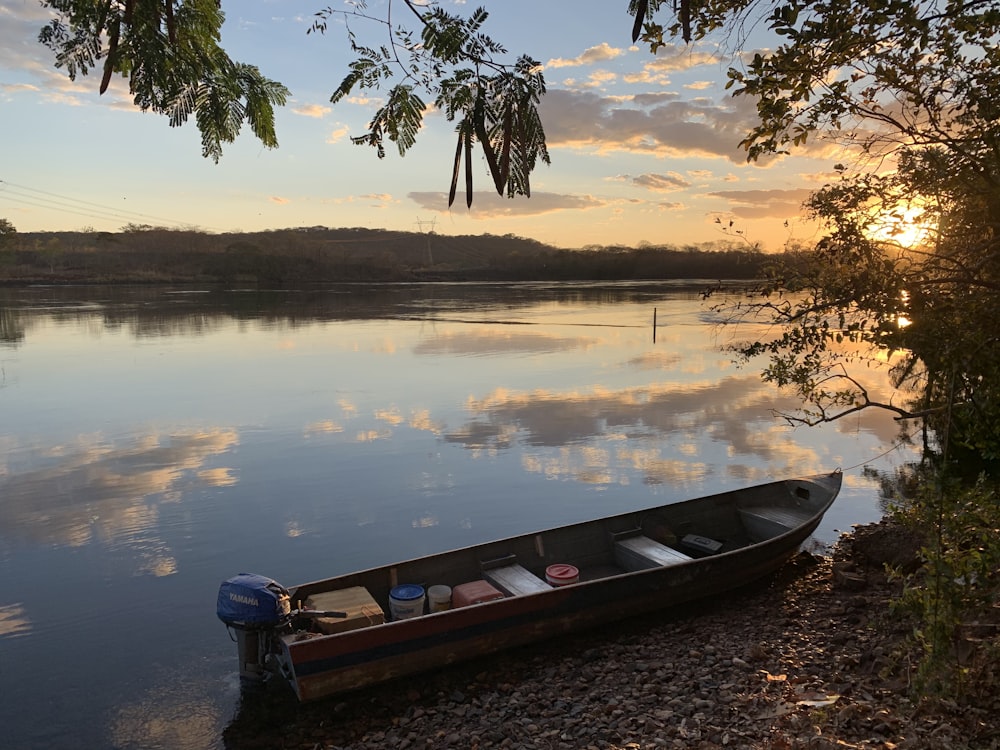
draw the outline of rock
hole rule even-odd
[[[848,564],[839,563],[834,565],[832,571],[833,582],[836,586],[850,590],[859,590],[864,589],[867,585],[867,579],[863,574],[855,570]]]
[[[975,746],[975,737],[1000,737],[1000,713],[984,702],[977,714],[958,704],[910,704],[905,694],[912,677],[900,655],[913,626],[887,610],[893,590],[872,560],[880,559],[866,527],[843,539],[834,551],[834,560],[820,559],[779,574],[768,585],[698,605],[686,619],[660,614],[483,660],[467,671],[457,666],[424,677],[419,691],[390,684],[331,702],[302,706],[285,720],[247,726],[242,733],[236,721],[225,733],[226,750],[251,750],[274,747],[365,750],[440,748],[503,748],[677,748],[685,750],[842,750],[865,747],[906,750],[939,750]],[[808,692],[842,696],[834,706],[797,705],[798,697]],[[872,539],[892,539],[890,531],[877,529]],[[1000,693],[979,685],[985,696]]]

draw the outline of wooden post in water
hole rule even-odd
[[[658,308],[654,307],[653,324],[653,342],[655,345],[656,341],[657,317],[657,309]]]

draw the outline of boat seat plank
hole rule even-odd
[[[792,508],[785,506],[756,506],[747,508],[741,508],[739,512],[744,524],[750,532],[756,536],[767,538],[777,536],[804,524],[813,515],[808,510]]]
[[[552,589],[551,585],[536,576],[518,563],[488,569],[483,572],[484,577],[494,586],[510,596],[519,596]]]
[[[616,560],[621,567],[630,572],[678,564],[692,560],[690,556],[642,535],[636,535],[615,542],[615,554]]]

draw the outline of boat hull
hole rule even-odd
[[[467,566],[459,577],[478,573],[484,561],[510,550],[534,570],[554,557],[568,559],[574,544],[589,551],[578,555],[582,570],[592,571],[578,583],[529,593],[326,636],[288,632],[273,634],[269,647],[279,675],[288,681],[301,701],[309,701],[438,668],[523,645],[655,611],[665,610],[737,589],[775,571],[790,558],[811,535],[839,491],[841,476],[837,473],[781,482],[655,509],[533,534],[300,586],[293,590],[293,597],[347,585],[365,585],[377,591],[383,577],[391,584],[404,574],[410,581],[423,572],[440,580],[447,569]],[[634,524],[647,531],[667,524],[706,533],[714,526],[716,535],[726,539],[729,549],[703,557],[682,557],[682,562],[631,571],[609,565],[613,543]],[[599,550],[599,539],[607,539],[607,549]]]

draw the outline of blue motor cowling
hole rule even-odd
[[[217,604],[217,614],[220,620],[232,627],[247,629],[266,629],[280,626],[286,622],[290,614],[290,600],[288,591],[274,580],[257,574],[242,573],[223,582],[219,590]]]

